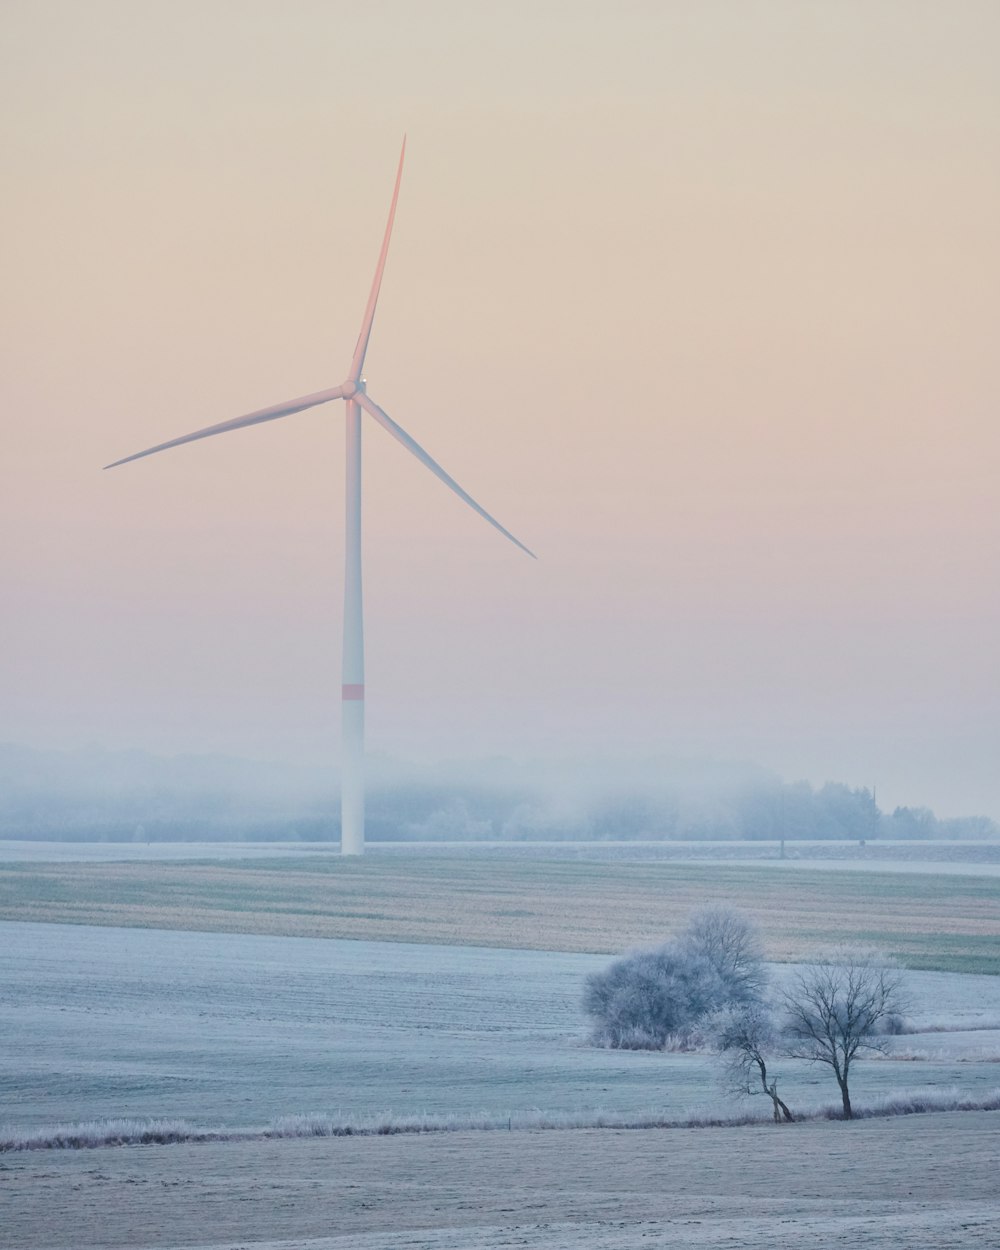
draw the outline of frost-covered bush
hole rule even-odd
[[[729,1001],[750,1002],[760,997],[767,985],[767,976],[763,961],[763,952],[757,928],[744,914],[730,908],[708,907],[695,913],[678,939],[681,948],[695,955],[702,956],[710,962],[727,987]]]
[[[764,988],[766,978],[754,927],[742,915],[725,909],[709,909],[695,915],[687,928],[676,940],[656,948],[636,951],[615,961],[607,969],[590,975],[585,982],[583,1007],[593,1022],[591,1039],[595,1044],[626,1049],[662,1049],[669,1041],[690,1034],[704,1018],[728,1004],[754,1002]]]
[[[593,1040],[600,1044],[631,1049],[661,1049],[669,1036],[684,1032],[701,1016],[721,1005],[726,999],[725,988],[715,969],[707,959],[679,949],[672,944],[657,949],[637,952],[615,962],[605,972],[590,974],[585,985],[584,1008],[594,1021]]]

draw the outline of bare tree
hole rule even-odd
[[[786,1051],[789,1055],[829,1065],[841,1091],[844,1119],[853,1118],[848,1084],[850,1068],[860,1050],[886,1052],[888,1026],[906,1007],[901,971],[889,957],[878,953],[841,948],[800,970],[784,993]]]
[[[732,1092],[748,1095],[763,1092],[771,1099],[775,1122],[793,1122],[794,1116],[777,1092],[777,1080],[767,1069],[767,1056],[782,1048],[782,1043],[771,1008],[761,1001],[727,1007],[718,1013],[711,1022],[715,1046],[723,1061],[728,1087]]]

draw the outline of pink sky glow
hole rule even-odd
[[[314,409],[102,473],[101,465],[147,446],[286,398],[337,385],[345,376],[380,244],[401,137],[410,136],[399,207],[366,369],[373,395],[478,501],[540,556],[527,560],[369,421],[365,434],[366,691],[370,749],[398,756],[679,756],[754,759],[787,777],[878,785],[880,803],[929,803],[944,814],[1000,813],[1000,514],[996,505],[1000,442],[1000,5],[910,0],[428,3],[11,1],[0,11],[0,121],[5,179],[0,244],[5,452],[0,467],[4,644],[0,658],[0,740],[336,760],[339,744],[344,405]]]

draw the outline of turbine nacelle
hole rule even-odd
[[[350,400],[359,394],[364,394],[366,391],[366,382],[364,377],[356,380],[348,378],[339,388],[342,392],[342,397],[346,400]]]

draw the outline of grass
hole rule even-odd
[[[732,904],[750,913],[761,926],[769,958],[797,961],[834,942],[859,941],[884,948],[912,968],[1000,974],[1000,878],[802,869],[792,873],[758,864],[607,862],[399,854],[385,857],[226,861],[7,864],[0,867],[0,919],[300,936],[402,941],[609,953],[660,940],[681,926],[692,909],[708,904]]]
[[[531,1111],[500,1115],[483,1112],[476,1115],[395,1115],[390,1112],[366,1117],[334,1116],[324,1113],[280,1117],[261,1129],[202,1129],[182,1120],[114,1119],[65,1124],[26,1133],[0,1132],[0,1153],[58,1149],[87,1149],[126,1145],[165,1145],[186,1142],[242,1142],[292,1138],[394,1135],[476,1131],[559,1130],[598,1128],[626,1129],[739,1127],[774,1123],[765,1108],[734,1112],[718,1109],[690,1112],[678,1119],[668,1119],[653,1111],[631,1115],[598,1110],[578,1113]],[[854,1107],[855,1120],[939,1112],[1000,1110],[1000,1087],[978,1096],[966,1096],[953,1089],[937,1091],[902,1091]],[[796,1113],[796,1122],[844,1119],[839,1104],[822,1104]]]

